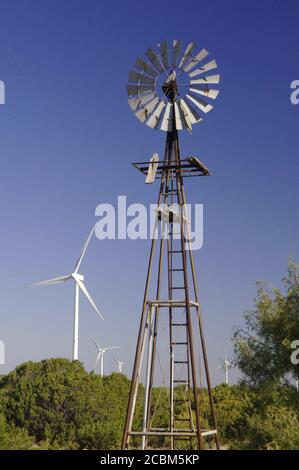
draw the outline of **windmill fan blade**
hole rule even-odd
[[[129,99],[128,102],[132,110],[135,111],[141,106],[147,103],[153,99],[157,96],[154,92],[150,92],[143,95]]]
[[[167,103],[166,108],[162,121],[161,126],[161,130],[171,132],[173,128],[173,104],[171,103]]]
[[[137,58],[135,65],[136,68],[145,72],[149,75],[155,78],[159,75],[157,71],[152,68],[148,63],[141,58]]]
[[[202,117],[194,107],[192,104],[188,103],[188,104],[183,100],[186,106],[188,107],[194,118],[196,120],[195,123],[201,122],[203,119]]]
[[[164,65],[165,69],[169,68],[168,48],[168,43],[167,41],[163,41],[159,46],[160,52],[161,57],[163,65]]]
[[[160,101],[160,99],[156,96],[153,100],[149,102],[144,105],[143,104],[143,108],[147,110],[148,114],[151,114],[154,110]]]
[[[203,49],[194,57],[183,67],[182,67],[185,72],[189,72],[192,68],[207,57],[209,53],[206,49]]]
[[[207,103],[196,97],[190,96],[192,95],[187,94],[186,97],[187,98],[195,104],[199,109],[205,113],[207,113],[214,108],[213,107],[213,106]]]
[[[212,99],[216,99],[219,93],[219,90],[206,88],[197,87],[197,85],[193,85],[190,89],[193,93],[196,93],[207,97]]]
[[[154,86],[155,82],[155,80],[154,79],[138,73],[132,70],[129,73],[129,81],[132,82],[136,82],[144,84],[148,84]]]
[[[79,287],[94,309],[102,320],[104,320],[104,319],[98,308],[92,299],[84,284],[81,280],[82,279],[75,278],[75,280],[77,283]]]
[[[189,60],[192,56],[191,54],[194,49],[195,49],[196,45],[196,44],[192,42],[188,44],[181,60],[179,66],[180,69],[184,68],[183,67]]]
[[[152,86],[153,85],[127,85],[127,88],[128,96],[133,96],[147,93],[155,91],[154,90]]]
[[[92,237],[93,233],[95,229],[95,225],[94,225],[91,230],[83,246],[75,267],[75,273],[78,272],[80,266],[82,262],[84,256],[86,252],[88,246]]]
[[[182,40],[174,40],[173,43],[173,48],[172,63],[172,67],[175,68],[177,67],[178,58],[181,50],[182,44]]]
[[[160,121],[160,119],[162,112],[166,106],[166,104],[162,101],[161,100],[159,104],[152,115],[146,123],[149,127],[154,128],[156,129]]]
[[[142,122],[143,122],[147,119],[157,106],[160,101],[161,100],[157,97],[145,105],[139,110],[135,113],[136,117]]]
[[[175,121],[176,125],[176,129],[181,130],[185,128],[187,128],[187,124],[184,115],[178,102],[176,102],[174,103]]]
[[[57,284],[64,282],[71,278],[70,274],[65,276],[62,276],[39,282],[32,284],[33,287],[50,285]]]
[[[194,79],[190,81],[190,83],[191,85],[196,84],[218,84],[220,80],[220,75],[218,74],[216,75],[204,77],[200,79]]]
[[[201,118],[194,110],[194,109],[188,106],[184,99],[181,99],[180,101],[184,114],[188,116],[189,119],[191,124],[194,124],[198,122]]]
[[[178,103],[178,107],[179,107],[184,117],[187,127],[188,131],[192,134],[192,123],[190,117],[192,117],[187,106],[184,101],[184,100],[180,99]]]
[[[149,48],[145,53],[145,54],[153,65],[160,73],[164,71],[164,69],[157,54],[156,53],[152,48]]]
[[[196,69],[188,75],[191,77],[194,77],[207,72],[208,71],[217,68],[217,64],[215,60],[213,60]]]

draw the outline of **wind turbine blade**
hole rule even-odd
[[[88,300],[99,316],[103,321],[104,319],[98,308],[92,299],[84,284],[80,279],[76,278],[75,279],[75,280],[83,293]]]
[[[120,346],[111,346],[107,347],[105,347],[102,349],[106,351],[116,349],[120,349]]]
[[[38,286],[43,286],[55,284],[61,283],[66,281],[71,278],[71,275],[65,275],[67,276],[62,276],[39,282],[32,284],[33,287]]]
[[[99,351],[101,351],[101,348],[100,347],[94,338],[92,336],[92,340],[94,344]]]
[[[84,256],[91,239],[94,231],[95,229],[95,225],[94,225],[91,230],[83,246],[80,254],[76,264],[74,272],[77,273],[78,271]]]

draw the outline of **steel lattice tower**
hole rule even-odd
[[[170,67],[168,46],[166,42],[159,44],[159,54],[150,49],[145,53],[150,59],[151,64],[143,65],[143,71],[138,78],[130,73],[131,80],[138,80],[137,84],[128,86],[129,95],[136,93],[137,97],[130,98],[129,102],[138,118],[146,115],[148,126],[157,128],[161,122],[161,129],[166,130],[166,141],[163,161],[159,162],[155,158],[150,162],[135,163],[134,165],[144,174],[154,173],[160,181],[156,226],[159,230],[160,238],[152,237],[141,317],[122,444],[123,449],[129,448],[131,439],[134,438],[134,447],[148,448],[150,439],[154,436],[164,436],[169,444],[170,449],[175,449],[180,441],[185,440],[190,448],[203,449],[206,437],[211,437],[215,440],[216,448],[219,449],[219,442],[202,321],[193,253],[190,238],[190,229],[186,211],[186,199],[184,185],[184,177],[205,176],[210,174],[207,168],[195,157],[185,159],[181,158],[178,132],[179,128],[191,128],[191,124],[202,119],[191,105],[186,103],[188,93],[184,99],[179,96],[179,83],[175,69],[179,54],[177,46],[178,41],[173,41],[172,62]],[[163,428],[155,428],[152,420],[153,410],[153,390],[157,359],[157,341],[159,337],[159,317],[167,317],[169,332],[169,414],[168,425]],[[198,338],[198,347],[202,356],[203,366],[209,400],[211,428],[203,429],[198,387],[200,382],[198,356],[195,338]],[[146,363],[142,428],[132,427],[143,361]],[[189,43],[178,67],[184,75],[208,54],[205,49],[195,56],[190,53],[191,47]],[[166,78],[163,82],[162,90],[167,100],[166,104],[156,94],[158,75],[166,72]],[[150,71],[160,72],[153,79],[154,87],[146,90],[146,86],[153,86],[150,78]],[[156,95],[144,104],[144,94],[152,92]],[[184,416],[177,415],[178,404],[184,407]],[[154,107],[149,106],[152,100],[157,100]],[[211,106],[201,100],[201,106]],[[209,90],[206,86],[205,94],[209,97]],[[150,294],[154,285],[154,294]],[[176,372],[179,366],[181,373]]]

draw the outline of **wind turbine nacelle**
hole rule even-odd
[[[80,274],[76,273],[72,273],[71,275],[75,280],[77,279],[81,281],[84,281],[84,276]]]

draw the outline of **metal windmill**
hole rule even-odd
[[[130,441],[144,449],[150,447],[152,436],[165,436],[164,442],[172,449],[180,446],[179,441],[188,440],[191,447],[203,449],[207,438],[214,438],[218,450],[219,443],[203,329],[188,218],[184,209],[186,202],[183,177],[207,176],[211,173],[197,157],[181,158],[178,131],[184,129],[192,131],[192,125],[202,120],[202,115],[214,107],[205,98],[214,100],[220,91],[208,86],[219,83],[219,75],[210,75],[210,71],[217,68],[215,60],[205,61],[209,53],[206,49],[198,50],[195,43],[189,43],[184,49],[180,40],[164,41],[145,52],[146,58],[138,58],[129,76],[128,92],[129,104],[137,118],[152,128],[166,131],[166,141],[163,161],[159,161],[158,155],[154,154],[150,161],[132,164],[146,176],[146,183],[152,183],[158,178],[160,182],[155,230],[167,226],[167,237],[152,238],[140,324],[122,444],[123,449],[129,448]],[[158,319],[162,317],[168,324],[169,419],[168,426],[162,429],[154,427],[153,414],[152,391],[155,381],[155,369],[161,332]],[[202,429],[198,389],[200,377],[196,342],[202,356],[210,406],[210,429]],[[138,430],[133,428],[133,420],[144,355],[146,358],[144,410],[142,428]],[[177,414],[178,404],[186,410],[181,416]],[[158,257],[154,256],[158,245]],[[179,226],[179,238],[176,231]]]

